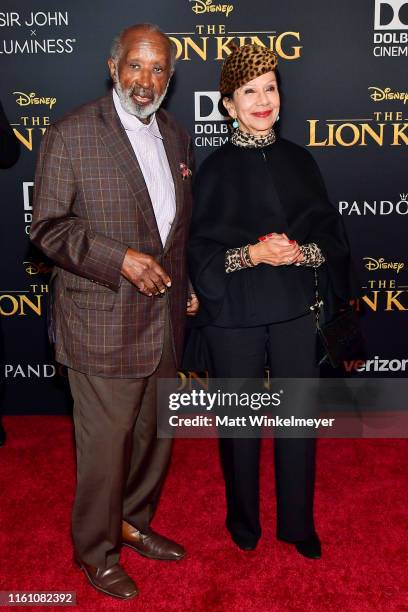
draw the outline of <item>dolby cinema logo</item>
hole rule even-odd
[[[194,94],[194,117],[195,121],[194,130],[195,135],[194,142],[197,147],[218,147],[226,143],[229,138],[229,129],[225,117],[218,111],[218,105],[220,98],[220,93],[217,91],[196,91]]]
[[[374,19],[373,55],[376,57],[395,57],[408,56],[408,0],[375,0]]]
[[[33,191],[34,183],[30,181],[23,181],[23,201],[24,227],[26,235],[29,235],[32,219],[32,207]]]

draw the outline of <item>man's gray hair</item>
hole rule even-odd
[[[135,28],[145,29],[146,31],[155,32],[163,36],[168,41],[170,57],[170,69],[172,74],[175,68],[176,54],[177,50],[175,44],[171,40],[157,25],[149,23],[144,23],[131,26],[124,29],[113,39],[110,52],[110,56],[117,67],[123,51],[122,40],[123,35],[130,29]]]

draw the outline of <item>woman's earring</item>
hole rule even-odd
[[[275,122],[278,122],[280,118],[279,114],[276,118]]]
[[[235,118],[232,123],[232,127],[235,129],[239,127],[239,124],[236,118]]]

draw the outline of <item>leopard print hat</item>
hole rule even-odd
[[[224,61],[222,68],[219,88],[221,95],[231,94],[237,89],[246,83],[257,77],[274,70],[277,66],[278,61],[276,53],[266,48],[256,44],[249,44],[239,47],[233,43],[229,43],[228,47],[232,52]]]

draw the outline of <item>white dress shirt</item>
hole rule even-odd
[[[162,139],[155,113],[149,123],[145,124],[136,117],[123,109],[116,91],[113,88],[113,99],[116,111],[129,139],[144,177],[145,182],[149,193],[162,243],[164,246],[174,219],[176,210],[176,203],[174,183]]]

